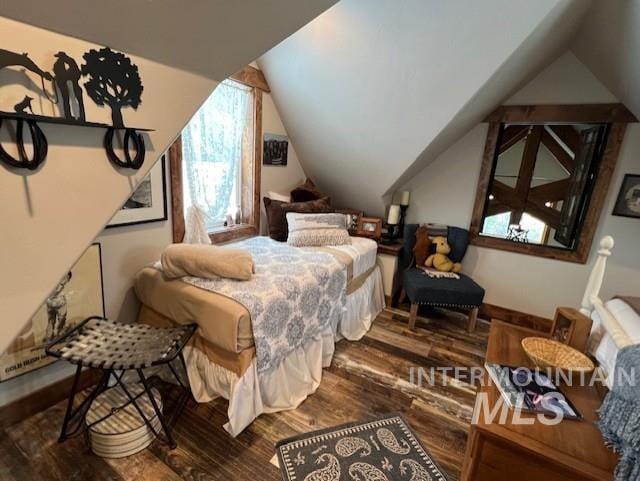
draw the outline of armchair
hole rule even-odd
[[[416,231],[419,226],[418,224],[406,224],[404,231],[404,244],[399,257],[398,267],[402,285],[402,293],[401,298],[407,296],[411,304],[409,323],[409,328],[413,330],[415,326],[418,308],[421,305],[469,310],[469,332],[474,332],[479,307],[483,302],[485,291],[467,275],[459,273],[460,279],[444,278],[433,278],[425,274],[422,270],[415,267],[415,258],[413,250],[416,243]],[[465,229],[449,226],[447,230],[447,240],[451,247],[451,252],[449,256],[453,262],[461,262],[466,252],[469,241],[469,232]]]

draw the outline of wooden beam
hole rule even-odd
[[[575,159],[570,155],[567,152],[557,141],[554,137],[545,130],[544,130],[542,134],[541,140],[543,144],[563,167],[569,174],[573,173],[575,166]],[[577,150],[573,150],[574,154]]]
[[[489,217],[511,211],[510,207],[500,202],[494,198],[493,200],[490,200],[489,205],[486,212],[485,217]]]
[[[492,179],[493,167],[496,156],[496,148],[501,126],[499,122],[490,123],[488,130],[486,139],[481,167],[472,214],[472,218],[469,230],[471,239],[480,237],[480,233],[484,220],[485,209],[488,204],[488,195]]]
[[[558,229],[560,224],[560,212],[552,208],[547,207],[543,205],[538,204],[530,200],[526,201],[525,211],[534,217],[535,217],[554,229]]]
[[[564,142],[572,151],[575,154],[578,150],[581,143],[581,138],[579,133],[570,125],[549,125],[548,127],[552,130],[554,134],[558,136],[562,142]]]
[[[543,127],[539,125],[531,127],[525,142],[524,150],[516,184],[515,191],[516,196],[524,203],[528,197],[528,193],[530,189],[541,139]],[[524,212],[520,207],[512,212],[510,222],[512,224],[520,224],[522,216]]]
[[[185,224],[183,200],[182,156],[182,146],[181,137],[180,135],[170,147],[168,152],[170,173],[171,193],[172,221],[172,235],[174,243],[181,243],[185,234]]]
[[[500,145],[498,151],[498,155],[504,153],[521,140],[526,137],[529,129],[527,126],[512,125],[505,128],[501,134]]]
[[[518,196],[516,190],[499,181],[494,180],[491,187],[491,193],[493,194],[496,201],[507,206],[512,210],[522,210],[525,206],[525,199]]]
[[[510,210],[513,212],[518,212],[520,217],[526,212],[542,221],[546,224],[554,228],[558,228],[560,220],[560,213],[554,209],[545,206],[543,201],[541,204],[529,198],[524,198],[519,196],[516,190],[499,181],[494,181],[492,185],[491,191],[494,196],[494,200],[489,202],[489,207],[486,215],[495,215]],[[520,223],[520,218],[517,222],[513,222],[513,214],[509,222],[514,223]],[[507,207],[502,210],[499,206]]]
[[[570,179],[565,179],[540,185],[529,190],[529,199],[536,201],[544,205],[547,202],[557,202],[565,199],[570,185]]]
[[[248,86],[253,87],[265,92],[270,92],[270,88],[262,71],[251,66],[247,66],[230,76],[231,79]]]
[[[495,123],[612,123],[633,123],[639,121],[623,104],[614,103],[612,104],[584,104],[562,105],[535,105],[503,106],[499,107],[485,118],[484,122]]]
[[[0,429],[4,429],[33,415],[45,410],[50,407],[67,398],[71,390],[74,376],[70,376],[55,383],[38,390],[22,398],[0,407]],[[87,369],[82,372],[80,379],[80,391],[97,383],[100,377],[100,372],[92,369]],[[61,420],[55,420],[55,422],[61,422]]]

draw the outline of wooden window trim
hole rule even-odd
[[[234,74],[231,78],[252,88],[253,108],[254,145],[253,154],[253,166],[251,184],[251,188],[246,198],[243,193],[243,201],[251,203],[252,209],[245,223],[222,228],[208,233],[212,243],[217,244],[239,239],[258,235],[260,231],[260,206],[262,151],[262,138],[263,134],[262,119],[262,96],[266,83],[260,71],[252,67],[246,67],[241,72],[250,69],[259,72],[260,76],[251,71],[242,78],[235,78],[239,74]],[[178,137],[169,149],[169,156],[172,204],[172,220],[173,242],[178,243],[184,241],[185,227],[182,173],[182,147],[181,136]],[[264,85],[257,81],[255,79],[260,77],[264,80]],[[254,85],[249,82],[260,85]]]
[[[637,118],[621,104],[584,104],[580,105],[501,106],[485,119],[489,126],[483,156],[470,227],[470,243],[483,247],[571,262],[584,264],[588,261],[589,254],[617,162],[627,123],[638,122]],[[503,239],[480,235],[487,196],[491,180],[501,123],[604,123],[611,124],[596,183],[592,192],[589,206],[575,250],[565,250],[542,245],[516,243]]]

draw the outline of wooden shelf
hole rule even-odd
[[[76,120],[78,119],[69,119],[62,117],[55,117],[32,114],[25,114],[21,113],[0,111],[0,118],[5,119],[31,121],[42,123],[77,126],[82,127],[99,128],[125,130],[125,129],[138,131],[149,132],[154,131],[154,129],[140,128],[126,126],[118,127],[104,123]]]

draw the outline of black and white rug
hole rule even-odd
[[[341,480],[368,481],[447,481],[447,476],[417,439],[415,434],[399,414],[389,414],[368,422],[352,423],[300,435],[280,441],[276,446],[278,461],[284,481],[337,481]]]

